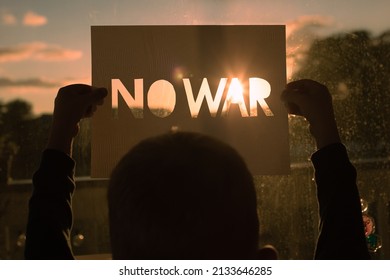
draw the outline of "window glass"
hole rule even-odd
[[[383,0],[334,0],[254,1],[216,0],[120,1],[87,0],[79,1],[26,1],[2,0],[0,6],[0,259],[23,259],[24,235],[28,200],[30,195],[32,174],[39,164],[40,154],[46,145],[54,98],[59,87],[72,83],[91,83],[90,25],[131,25],[254,24],[286,24],[287,76],[288,81],[303,78],[314,79],[327,85],[332,92],[336,116],[342,139],[358,172],[358,187],[364,202],[365,213],[375,222],[375,238],[368,242],[374,259],[390,259],[390,172],[389,168],[390,148],[389,124],[390,120],[390,27],[388,21],[390,2]],[[272,244],[279,250],[281,259],[312,259],[318,230],[318,213],[313,172],[309,159],[315,148],[304,120],[298,117],[290,117],[291,174],[287,176],[255,176],[259,207],[258,211],[261,223],[261,245]],[[77,163],[77,193],[74,199],[75,220],[72,241],[76,255],[106,254],[110,252],[108,234],[106,194],[107,181],[90,179],[90,122],[82,121],[82,128],[74,147],[74,156]]]

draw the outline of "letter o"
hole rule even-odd
[[[158,117],[163,118],[169,116],[174,110],[176,103],[176,93],[174,88],[172,84],[165,80],[156,80],[150,87],[148,91],[147,100],[148,106],[151,112]]]

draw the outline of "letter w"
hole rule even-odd
[[[206,77],[203,80],[199,92],[195,101],[194,97],[191,84],[188,78],[184,78],[183,81],[187,98],[188,103],[190,110],[192,118],[197,118],[204,99],[206,98],[206,102],[208,106],[210,113],[212,117],[216,117],[225,87],[228,78],[223,78],[221,79],[214,99],[213,99],[210,88]]]

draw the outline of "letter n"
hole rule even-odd
[[[143,118],[143,107],[144,103],[143,98],[143,79],[134,79],[134,98],[119,79],[111,79],[112,93],[112,108],[114,112],[118,110],[118,96],[121,95],[124,100],[135,118]]]

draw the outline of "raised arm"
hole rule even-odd
[[[356,170],[350,162],[345,147],[341,143],[334,115],[331,95],[325,86],[312,80],[301,80],[288,84],[282,95],[282,99],[285,103],[289,113],[305,117],[310,125],[310,131],[316,142],[318,150],[312,156],[312,161],[315,168],[315,176],[320,216],[320,231],[315,254],[315,259],[370,259],[365,239],[360,204],[360,199],[356,183]]]
[[[98,105],[102,104],[104,98],[107,94],[106,89],[99,89],[84,85],[78,84],[61,88],[56,98],[52,126],[46,150],[42,154],[41,163],[33,178],[33,192],[29,204],[29,212],[26,236],[25,259],[74,259],[70,243],[70,232],[72,225],[72,195],[75,189],[74,176],[75,163],[71,157],[73,140],[79,130],[79,122],[82,118],[92,116]]]

